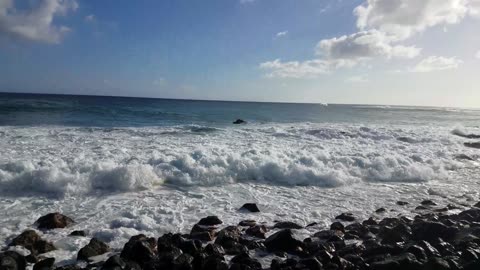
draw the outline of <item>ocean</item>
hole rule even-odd
[[[35,220],[46,213],[57,211],[73,217],[77,223],[68,230],[44,233],[43,237],[54,243],[58,250],[52,252],[59,262],[69,263],[90,239],[65,237],[73,230],[87,230],[90,237],[97,237],[118,250],[131,236],[143,233],[149,236],[158,236],[166,232],[188,232],[194,223],[208,215],[217,215],[228,225],[247,219],[268,222],[287,219],[304,225],[314,222],[328,226],[337,214],[348,211],[361,218],[368,218],[377,208],[385,207],[390,215],[411,215],[410,211],[395,204],[399,199],[415,205],[427,197],[443,205],[479,199],[479,162],[480,150],[466,147],[463,143],[477,140],[466,138],[468,134],[480,134],[480,110],[470,109],[394,106],[266,103],[180,100],[110,97],[15,94],[0,94],[0,217],[0,241],[7,242],[19,232],[32,227]],[[246,213],[237,209],[247,202],[258,203],[262,213]],[[244,119],[248,124],[232,125],[233,120]]]

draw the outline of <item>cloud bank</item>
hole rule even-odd
[[[353,11],[356,21],[358,32],[347,35],[320,40],[316,46],[315,51],[317,59],[302,61],[281,62],[277,60],[260,64],[260,67],[268,72],[267,77],[294,78],[310,77],[328,73],[333,70],[343,67],[354,67],[360,62],[381,58],[389,60],[398,58],[411,59],[419,56],[423,49],[414,46],[404,44],[411,37],[432,27],[458,24],[468,16],[480,17],[480,0],[367,0],[362,4],[356,7]],[[421,61],[412,71],[419,72],[426,72],[456,68],[463,62],[457,59],[438,56],[432,56]],[[337,65],[339,61],[348,62],[348,65]]]
[[[0,35],[4,35],[10,37],[39,42],[55,44],[60,43],[64,36],[72,30],[68,27],[63,25],[55,25],[54,18],[58,16],[64,16],[78,8],[78,3],[74,0],[43,0],[39,1],[35,4],[30,5],[27,9],[17,9],[14,4],[14,0],[0,0]]]

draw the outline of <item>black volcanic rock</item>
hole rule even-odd
[[[264,243],[268,251],[273,252],[282,251],[280,252],[295,253],[303,248],[303,243],[299,240],[294,237],[292,232],[289,228],[278,232],[272,235],[266,239]]]
[[[28,250],[34,255],[45,253],[56,249],[53,244],[44,240],[33,230],[26,230],[21,234],[13,239],[9,245],[10,246],[22,246]]]
[[[223,223],[217,216],[207,216],[209,217],[202,218],[198,223],[198,225],[207,226],[212,226],[219,225]]]
[[[246,124],[247,122],[241,119],[238,119],[234,121],[233,124]]]
[[[58,213],[51,213],[46,215],[39,218],[35,223],[37,225],[39,229],[43,229],[48,230],[58,228],[64,228],[74,223],[73,219],[70,218],[62,214]]]
[[[243,205],[240,209],[241,210],[248,210],[250,212],[260,212],[260,210],[256,204],[254,203],[247,203]]]
[[[283,221],[281,222],[277,222],[274,226],[275,229],[301,229],[304,227],[296,223],[288,221]]]
[[[110,247],[108,245],[101,241],[95,238],[92,238],[90,242],[86,246],[79,250],[77,257],[77,260],[81,260],[88,261],[88,258],[104,254],[110,251]]]
[[[342,214],[334,218],[336,219],[344,221],[351,222],[355,220],[355,218],[352,213],[342,213]]]

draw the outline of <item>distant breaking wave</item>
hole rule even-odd
[[[251,125],[240,128],[235,127],[222,129],[203,126],[188,126],[157,128],[52,128],[2,128],[2,148],[12,155],[0,157],[0,191],[1,195],[16,196],[32,195],[61,196],[135,191],[154,189],[165,184],[173,186],[216,186],[242,182],[252,182],[290,186],[294,185],[327,187],[331,188],[365,182],[405,182],[414,183],[448,178],[448,171],[463,167],[464,163],[456,160],[454,156],[459,153],[473,155],[453,136],[449,136],[449,131],[420,127],[405,129],[342,125],[319,125],[305,124],[294,127],[287,125]],[[21,138],[22,144],[14,143]],[[195,136],[200,132],[203,136]]]

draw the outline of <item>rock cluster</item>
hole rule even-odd
[[[88,264],[87,269],[119,270],[159,270],[163,269],[182,270],[258,270],[262,269],[281,270],[360,270],[364,269],[383,270],[402,270],[406,269],[421,270],[480,270],[480,203],[462,211],[446,214],[447,210],[456,208],[452,205],[442,208],[437,208],[436,203],[427,199],[420,204],[426,209],[413,218],[401,216],[378,219],[372,217],[360,222],[352,213],[345,213],[338,216],[336,221],[327,229],[318,230],[306,239],[299,239],[296,232],[304,226],[291,222],[278,222],[272,226],[257,223],[253,220],[243,220],[236,226],[219,227],[223,223],[218,217],[210,216],[202,219],[194,226],[189,234],[176,234],[168,233],[156,238],[150,238],[144,235],[133,236],[124,246],[122,250],[113,251],[104,243],[94,237],[78,254],[78,260],[89,261],[92,257],[107,253],[109,257],[105,262]],[[22,245],[37,255],[53,249],[35,231],[27,231],[12,240],[11,245]],[[0,252],[0,269],[24,270],[28,263],[26,258],[12,251]],[[53,258],[48,258],[35,263],[33,270],[48,270],[55,269]],[[56,270],[68,270],[79,269],[78,265],[58,267]],[[265,262],[265,258],[269,258],[269,263],[261,265],[260,261]],[[377,211],[376,216],[383,215],[384,211]],[[398,203],[406,208],[407,203]]]

